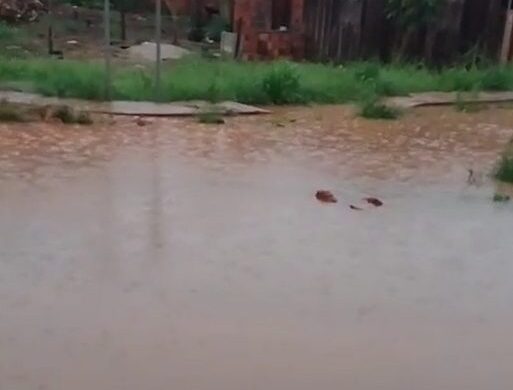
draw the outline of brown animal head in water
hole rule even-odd
[[[318,201],[325,203],[337,203],[338,201],[336,197],[329,191],[325,190],[320,190],[316,192],[315,196]]]
[[[372,197],[367,197],[369,198],[364,198],[365,201],[370,204],[376,207],[380,207],[383,206],[384,203],[380,200],[376,198]]]

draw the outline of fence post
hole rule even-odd
[[[156,0],[155,19],[156,31],[155,29],[156,51],[156,57],[155,80],[155,101],[160,101],[161,97],[161,42],[162,20],[162,11],[161,0]]]
[[[504,30],[504,34],[502,44],[501,52],[501,56],[500,60],[501,64],[508,64],[511,48],[513,28],[513,12],[511,8],[512,4],[512,0],[508,0],[508,7],[506,13],[506,20]]]
[[[111,28],[110,5],[110,0],[104,0],[104,16],[105,50],[105,99],[110,101],[111,97]]]

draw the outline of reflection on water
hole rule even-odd
[[[510,390],[513,383],[513,325],[512,205],[492,203],[494,184],[486,178],[481,186],[466,185],[467,169],[489,173],[501,148],[513,134],[513,112],[495,109],[471,115],[438,109],[417,110],[398,122],[368,122],[355,118],[343,108],[286,109],[268,117],[231,118],[225,126],[211,127],[188,120],[159,120],[142,129],[126,118],[94,128],[0,124],[0,336],[0,388],[12,390],[48,390],[273,389],[430,390],[435,389]],[[355,213],[348,206],[366,196],[379,196],[386,206]],[[320,205],[314,198],[315,190],[328,188],[340,199],[337,205]]]

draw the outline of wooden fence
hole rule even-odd
[[[408,58],[421,59],[434,63],[445,63],[459,58],[466,53],[479,53],[496,58],[500,50],[506,11],[506,6],[504,0],[447,0],[447,4],[436,21],[426,28],[417,30],[408,45],[402,45],[404,32],[397,28],[386,16],[386,0],[305,0],[305,29],[307,58],[311,60],[339,62],[364,58],[379,58],[383,60],[389,60],[400,54]]]

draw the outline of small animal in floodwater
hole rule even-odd
[[[325,190],[320,190],[316,192],[315,196],[318,201],[325,203],[337,203],[338,201],[336,197],[329,191]]]
[[[380,200],[377,198],[371,197],[367,197],[369,198],[364,198],[365,201],[370,204],[376,207],[380,207],[383,206],[384,203]]]

